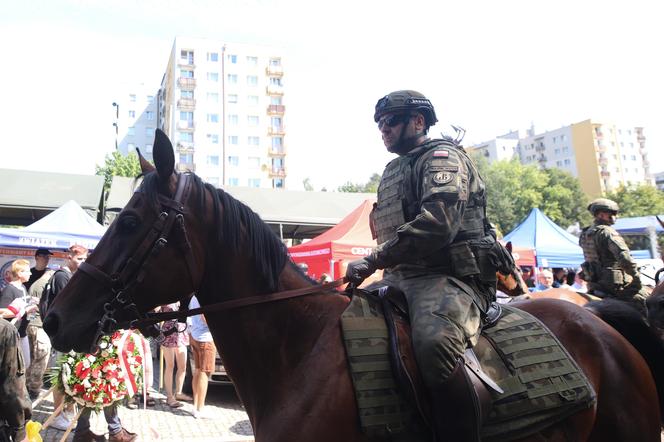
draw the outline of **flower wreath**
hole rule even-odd
[[[92,408],[98,410],[114,403],[127,397],[131,397],[141,388],[143,373],[143,358],[141,337],[132,331],[117,331],[113,335],[101,337],[97,351],[93,354],[88,354],[71,352],[64,355],[59,361],[54,378],[56,385],[66,394],[66,398],[74,401],[85,407]]]

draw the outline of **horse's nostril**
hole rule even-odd
[[[43,322],[43,329],[50,337],[54,337],[57,333],[59,328],[59,318],[53,313],[49,313],[46,317]]]

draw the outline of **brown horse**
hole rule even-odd
[[[143,161],[144,178],[142,184],[99,243],[94,252],[57,297],[43,323],[57,350],[89,351],[101,334],[129,324],[157,305],[173,302],[195,292],[204,307],[224,300],[227,306],[205,314],[226,367],[251,421],[257,441],[369,441],[361,431],[338,318],[348,304],[347,297],[333,290],[271,302],[255,303],[257,299],[273,300],[272,292],[312,287],[314,283],[289,262],[284,246],[254,212],[224,192],[204,183],[194,174],[175,174],[172,144],[159,130],[153,147],[156,170]],[[595,405],[523,440],[528,441],[660,441],[660,405],[655,388],[655,382],[644,359],[621,335],[590,313],[570,303],[551,300],[521,302],[521,307],[542,320],[567,348],[593,386],[598,398]]]

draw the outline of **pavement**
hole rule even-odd
[[[164,395],[157,393],[150,393],[156,400],[156,405],[145,408],[130,409],[123,406],[119,407],[120,418],[125,429],[138,434],[137,441],[208,441],[237,442],[254,441],[253,432],[247,416],[231,386],[209,386],[205,410],[206,418],[194,418],[191,413],[193,408],[191,403],[183,402],[183,408],[172,409],[168,406]],[[33,411],[33,420],[44,423],[53,411],[52,395],[48,395]],[[103,413],[93,413],[91,420],[92,430],[99,435],[108,432]],[[65,432],[51,428],[41,431],[43,442],[59,442]],[[71,441],[75,433],[71,432],[65,441]]]

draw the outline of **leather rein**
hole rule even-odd
[[[99,338],[121,329],[139,329],[144,335],[153,337],[164,334],[161,330],[151,326],[163,321],[177,319],[181,322],[187,317],[203,313],[216,312],[242,307],[298,297],[315,293],[328,289],[333,289],[347,282],[346,277],[331,282],[302,288],[230,300],[203,306],[192,310],[185,308],[193,293],[185,296],[181,301],[181,310],[170,312],[153,312],[141,313],[135,304],[134,297],[137,285],[143,282],[152,259],[158,255],[168,244],[168,238],[174,227],[181,231],[183,239],[181,245],[184,250],[185,260],[193,288],[197,287],[194,278],[195,263],[186,230],[184,220],[185,209],[184,205],[191,188],[191,179],[189,174],[181,174],[174,197],[171,199],[160,195],[159,200],[163,211],[158,215],[149,232],[133,254],[118,271],[110,274],[87,262],[80,263],[79,270],[96,280],[111,291],[114,296],[112,300],[104,305],[104,314],[98,322],[94,343],[98,342]],[[120,321],[115,317],[120,312],[133,319]],[[177,327],[172,327],[171,332],[177,331]]]

